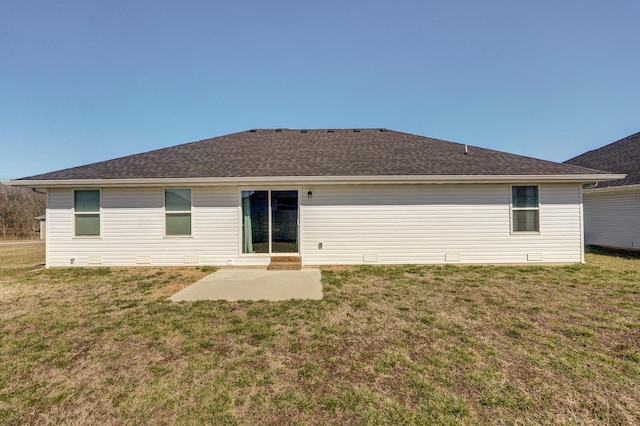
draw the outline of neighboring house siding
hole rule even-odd
[[[468,185],[338,186],[313,189],[313,199],[306,200],[303,209],[303,261],[305,265],[378,263],[483,263],[522,263],[534,258],[547,262],[580,262],[582,258],[579,185],[540,185],[540,234],[512,234],[510,230],[510,185]]]
[[[640,248],[640,189],[626,190],[596,191],[584,193],[585,221],[585,240],[587,244],[623,248]]]
[[[578,184],[540,184],[540,234],[512,234],[510,224],[510,184],[442,185],[360,185],[338,186],[310,185],[300,189],[300,248],[304,265],[383,263],[389,264],[428,263],[525,263],[529,261],[558,262],[580,262],[582,258],[580,188]],[[101,193],[101,236],[97,238],[73,238],[73,189],[49,189],[47,217],[48,226],[47,266],[75,266],[99,265],[108,266],[152,265],[268,265],[269,255],[240,255],[241,220],[239,187],[192,187],[192,235],[188,237],[164,237],[164,188],[104,188]]]

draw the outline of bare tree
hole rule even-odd
[[[37,234],[37,222],[35,218],[45,214],[46,204],[46,200],[44,195],[25,188],[10,187],[6,185],[0,184],[0,238],[34,238]]]

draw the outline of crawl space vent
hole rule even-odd
[[[528,253],[527,256],[527,260],[530,261],[541,261],[543,260],[543,256],[542,253]]]
[[[378,263],[378,254],[364,254],[363,257],[363,262],[366,263]]]
[[[460,260],[460,254],[458,253],[446,253],[445,256],[445,261],[448,262],[459,262]]]

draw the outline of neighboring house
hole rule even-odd
[[[626,178],[613,181],[603,182],[584,188],[585,230],[585,240],[587,244],[618,248],[633,249],[640,249],[640,132],[627,137],[595,150],[590,151],[566,161],[569,164],[626,174]]]
[[[303,265],[352,264],[397,264],[579,262],[584,261],[581,185],[621,178],[618,175],[383,129],[348,129],[302,130],[276,129],[247,131],[12,181],[11,185],[41,188],[47,191],[46,266],[205,265],[235,266],[268,265],[272,256],[285,255],[301,259]]]

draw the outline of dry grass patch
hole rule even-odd
[[[19,253],[0,248],[2,267],[0,361],[6,373],[0,376],[0,422],[10,424],[102,423],[209,424],[511,424],[515,423],[602,424],[640,423],[640,258],[600,252],[588,254],[588,265],[507,267],[477,266],[323,267],[323,301],[167,303],[167,294],[211,272],[203,268],[61,269],[36,271],[42,254],[32,247]]]

